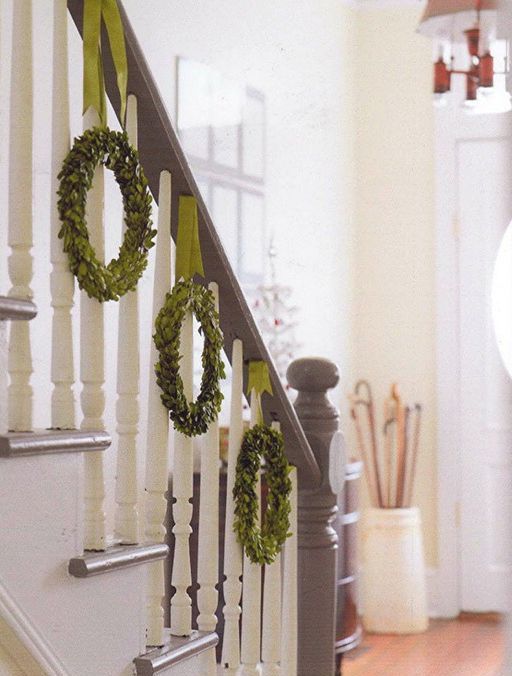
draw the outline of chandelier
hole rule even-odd
[[[497,0],[428,0],[417,31],[437,40],[439,51],[434,62],[434,95],[442,95],[451,90],[452,78],[455,75],[465,76],[465,98],[467,103],[476,102],[479,92],[492,91],[495,83],[495,74],[505,72],[507,65],[505,56],[503,67],[500,72],[495,70],[494,58],[491,52],[491,46],[495,38],[497,7]],[[458,42],[465,43],[469,59],[467,69],[455,69],[454,60],[452,45]]]

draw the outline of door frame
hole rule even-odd
[[[488,124],[475,137],[473,133],[471,116],[460,112],[460,103],[455,101],[444,108],[435,111],[435,171],[436,275],[436,383],[437,405],[438,563],[435,586],[435,612],[442,617],[456,617],[461,609],[461,596],[459,583],[461,540],[459,525],[460,520],[461,488],[460,476],[461,456],[461,427],[462,423],[460,393],[461,383],[460,325],[459,298],[460,289],[458,200],[457,187],[457,143],[462,139],[497,138],[505,115],[511,119],[512,113],[485,115]]]

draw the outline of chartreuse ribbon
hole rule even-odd
[[[176,248],[176,281],[190,279],[197,273],[204,277],[204,272],[199,237],[197,205],[196,199],[192,196],[181,195],[179,199],[178,220],[178,228]]]
[[[101,23],[103,18],[107,32],[112,56],[117,76],[117,82],[120,98],[120,111],[121,121],[124,125],[126,108],[128,69],[123,26],[116,0],[84,0],[83,33],[83,114],[92,106],[97,112],[102,126],[106,126],[106,105],[104,85],[104,78],[101,53]]]
[[[261,403],[261,398],[264,392],[268,392],[269,394],[273,394],[268,365],[265,361],[249,361],[249,367],[247,393],[257,398],[257,402],[259,422],[261,425],[263,422],[263,415]]]

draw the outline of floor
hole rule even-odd
[[[487,614],[479,615],[464,613],[456,620],[432,620],[428,631],[423,634],[407,636],[381,635],[366,635],[358,648],[345,656],[342,667],[342,676],[500,676],[507,673],[502,669],[505,641],[504,622],[502,616],[495,614]]]

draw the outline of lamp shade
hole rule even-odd
[[[478,10],[480,10],[480,26],[482,34],[489,37],[495,33],[496,24],[497,0],[429,0],[419,24],[417,32],[435,38],[449,40],[453,42],[466,41],[464,31],[475,26],[478,19]]]

